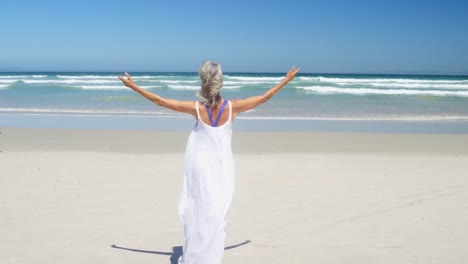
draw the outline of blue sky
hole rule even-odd
[[[215,60],[222,64],[225,71],[257,72],[283,72],[293,65],[301,67],[303,72],[332,73],[418,73],[441,74],[468,74],[468,1],[399,1],[339,1],[335,0],[321,1],[158,1],[93,1],[83,0],[39,1],[7,0],[2,2],[0,21],[2,28],[0,56],[0,71],[196,71],[203,60]]]

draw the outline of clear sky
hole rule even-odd
[[[332,0],[264,1],[245,0],[225,1],[182,1],[136,0],[132,1],[108,0],[3,0],[0,12],[1,35],[0,40],[0,71],[197,71],[203,60],[214,60],[222,64],[224,71],[259,72],[283,72],[293,65],[301,67],[303,72],[332,73],[418,73],[441,74],[468,74],[468,1],[395,0],[391,1]]]

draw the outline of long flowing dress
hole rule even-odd
[[[197,101],[196,103],[197,121],[189,137],[186,149],[184,183],[179,205],[179,213],[184,229],[185,239],[183,249],[183,255],[178,259],[178,264],[220,264],[224,253],[225,230],[228,211],[233,197],[235,182],[235,166],[231,148],[232,126],[232,104],[228,100],[229,110],[229,119],[223,124],[215,127],[204,123],[201,119]]]

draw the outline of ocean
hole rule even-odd
[[[260,131],[321,131],[431,133],[468,133],[468,76],[388,75],[336,74],[300,74],[268,102],[253,110],[239,115],[235,122],[237,130]],[[97,129],[139,129],[182,130],[191,129],[194,121],[192,117],[164,109],[150,102],[129,88],[124,87],[114,72],[23,72],[19,73],[0,73],[0,126],[33,127],[51,127]],[[138,85],[162,96],[183,100],[196,100],[195,93],[199,88],[200,82],[197,73],[139,72],[131,73]],[[284,74],[270,73],[225,73],[224,84],[221,94],[225,99],[239,99],[262,94],[284,78]]]

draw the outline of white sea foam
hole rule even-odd
[[[227,84],[242,85],[261,84],[265,84],[278,83],[277,81],[223,81],[223,84]]]
[[[249,81],[261,81],[259,82],[266,81],[280,81],[284,79],[284,77],[259,77],[241,76],[231,76],[225,75],[225,78],[230,80]]]
[[[19,80],[0,80],[0,84],[9,84],[17,82]]]
[[[57,78],[66,79],[117,79],[118,77],[116,76],[121,75],[123,76],[125,74],[117,74],[115,75],[56,75]],[[148,79],[161,78],[164,76],[132,76],[132,78],[137,79]]]
[[[82,85],[77,87],[87,90],[103,90],[101,89],[108,90],[116,90],[129,89],[123,85]]]
[[[401,83],[468,83],[468,80],[436,80],[416,79],[412,79],[390,78],[333,78],[318,76],[320,77],[298,77],[296,78],[302,81],[316,81],[333,83],[335,82],[358,83],[390,82]]]
[[[468,96],[468,91],[452,91],[430,90],[421,90],[399,89],[381,89],[359,88],[340,88],[328,86],[298,86],[295,88],[303,89],[307,91],[326,94],[343,94],[366,95],[370,94],[383,95],[422,95],[445,96],[460,96],[464,97]]]
[[[320,81],[320,79],[319,79],[320,77],[297,77],[293,80],[305,81],[309,81],[308,82],[312,81],[317,82],[315,81]]]
[[[104,75],[56,75],[56,77],[64,79],[116,79],[117,77],[117,75],[114,76],[110,75],[102,76]]]
[[[350,85],[358,85],[375,87],[392,88],[424,88],[428,89],[432,88],[449,89],[468,89],[468,80],[436,80],[414,79],[409,79],[375,78],[374,79],[368,78],[338,78],[316,77],[298,77],[299,83],[310,82],[317,84],[322,84],[343,86]]]
[[[0,75],[0,79],[5,78],[26,78],[29,76],[27,75]]]
[[[199,83],[199,81],[197,80],[161,80],[158,82],[165,83],[175,84],[180,83]]]
[[[32,75],[33,78],[45,78],[48,76],[46,75]]]
[[[49,84],[47,83],[54,84],[71,84],[82,83],[91,84],[110,83],[121,83],[121,81],[117,79],[118,80],[98,80],[94,79],[88,80],[70,79],[67,79],[65,80],[21,80],[24,82],[30,84]]]
[[[81,85],[80,88],[87,90],[114,90],[131,89],[129,88],[128,88],[123,85]],[[158,88],[158,86],[138,86],[145,89],[155,88]]]
[[[378,82],[374,83],[370,83],[369,85],[375,87],[397,88],[432,88],[451,89],[468,89],[468,84],[443,84],[421,83],[383,83]],[[349,85],[349,83],[339,83],[337,84],[344,85]]]
[[[199,90],[200,88],[200,86],[182,85],[168,85],[169,88],[179,90]],[[223,86],[222,89],[238,89],[242,86]]]
[[[155,80],[164,79],[173,79],[182,78],[186,76],[167,75],[145,75],[143,76],[132,76],[133,79],[157,79]]]
[[[106,80],[111,80],[116,82],[120,82],[120,81],[117,76],[118,75],[81,75],[83,76],[77,75],[57,75],[58,78],[68,80],[82,80],[80,81],[86,82],[92,80]],[[137,81],[140,80],[140,81],[153,82],[174,83],[193,83],[200,82],[197,80],[169,80],[172,78],[176,78],[179,76],[152,76],[146,75],[148,76],[132,76],[133,79]]]
[[[160,87],[162,86],[156,86],[152,85],[150,86],[138,86],[145,89],[161,88]]]
[[[200,89],[200,86],[183,85],[168,85],[169,88],[179,90],[196,90]]]
[[[146,76],[132,76],[133,79],[167,79],[174,78],[178,78],[181,76],[155,76],[157,75],[153,76],[148,76],[148,75]]]
[[[241,86],[237,86],[227,85],[228,86],[223,86],[222,89],[237,89],[241,88]]]
[[[390,78],[334,78],[324,77],[318,76],[320,77],[296,77],[301,81],[325,82],[328,83],[358,83],[362,84],[369,83],[400,83],[409,84],[409,83],[426,84],[468,84],[468,80],[438,80],[416,79],[412,79]]]
[[[0,89],[3,89],[8,87],[10,85],[5,84],[7,85],[1,84],[0,85]]]

